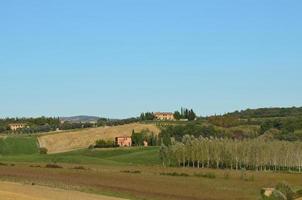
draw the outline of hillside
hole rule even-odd
[[[138,132],[144,129],[148,129],[156,134],[158,134],[160,130],[153,124],[144,124],[135,123],[131,124],[124,125],[111,127],[104,127],[84,129],[75,131],[71,131],[65,132],[39,136],[38,139],[40,147],[44,147],[48,149],[48,153],[53,153],[64,152],[77,149],[86,148],[95,143],[95,141],[99,139],[112,140],[118,136],[131,136],[133,130]]]
[[[274,107],[270,108],[264,108],[252,109],[248,109],[240,111],[231,112],[226,114],[226,116],[231,116],[241,118],[260,118],[279,117],[293,117],[302,116],[302,107],[293,107],[285,108],[277,107]]]

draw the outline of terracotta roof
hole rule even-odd
[[[131,138],[131,136],[117,136],[119,137],[115,137],[118,138]]]
[[[171,112],[157,112],[153,114],[157,115],[173,115],[173,113]]]
[[[26,123],[10,123],[9,125],[11,126],[18,125],[26,125]]]

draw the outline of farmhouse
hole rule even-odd
[[[115,142],[118,146],[123,147],[131,147],[132,145],[132,141],[131,137],[127,136],[120,136],[122,137],[117,137],[115,138]]]
[[[175,120],[174,115],[173,113],[167,112],[158,112],[154,113],[155,118],[158,120]]]
[[[9,128],[13,131],[17,131],[15,130],[19,129],[23,128],[27,125],[23,123],[11,123],[13,124],[9,124]]]

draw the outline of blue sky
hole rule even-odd
[[[82,114],[120,118],[134,116],[144,111],[174,111],[182,106],[194,108],[199,115],[216,114],[248,108],[286,106],[301,106],[302,90],[302,2],[298,0],[287,1],[275,0],[236,0],[232,1],[216,0],[207,1],[193,0],[112,0],[108,1],[96,0],[81,1],[73,0],[54,0],[50,1],[26,0],[0,1],[0,117],[29,116],[66,116]]]

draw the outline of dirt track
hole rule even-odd
[[[90,194],[74,191],[70,191],[59,189],[50,188],[41,186],[34,186],[8,182],[0,182],[0,199],[3,200],[123,200],[119,198],[117,198],[104,196],[100,195],[96,195]]]
[[[120,126],[108,127],[92,128],[75,131],[65,132],[53,134],[39,136],[38,139],[40,147],[44,147],[48,149],[48,153],[55,153],[64,152],[77,149],[86,148],[90,145],[95,143],[96,140],[101,139],[108,139],[112,140],[118,136],[129,136],[132,134],[132,130],[139,131],[144,129],[148,129],[156,134],[159,134],[159,129],[155,125],[151,124],[143,124],[135,123],[133,124],[122,125]]]

